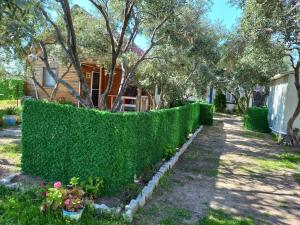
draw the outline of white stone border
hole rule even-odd
[[[0,180],[0,184],[3,185],[8,188],[13,189],[17,188],[17,183],[12,183],[11,181],[17,176],[21,175],[21,173],[16,173],[12,174],[8,176],[7,176]]]
[[[125,210],[122,214],[123,216],[127,221],[132,222],[134,213],[140,208],[144,206],[145,205],[147,200],[151,198],[153,193],[155,189],[159,184],[160,179],[165,175],[165,173],[175,165],[179,158],[187,149],[189,145],[190,145],[197,135],[197,134],[201,132],[203,128],[203,126],[199,126],[201,127],[195,131],[190,137],[188,141],[180,148],[172,158],[164,163],[163,164],[158,171],[152,178],[148,183],[142,190],[136,198],[131,200],[129,204],[125,206]],[[94,204],[94,206],[98,211],[106,213],[113,213],[119,215],[121,214],[121,212],[120,208],[110,208],[104,204],[98,205],[100,204]]]
[[[142,190],[136,198],[131,200],[129,204],[125,206],[125,211],[122,213],[121,207],[111,208],[104,204],[94,204],[95,209],[100,212],[105,213],[112,213],[116,215],[122,215],[127,221],[132,222],[134,213],[140,208],[144,206],[147,200],[151,198],[153,193],[155,189],[159,184],[160,179],[164,176],[166,172],[172,168],[176,163],[181,155],[186,151],[188,147],[199,133],[202,131],[203,127],[202,124],[193,134],[189,136],[189,140],[184,144],[181,147],[176,153],[176,154],[167,161],[163,163],[159,170]],[[20,175],[22,173],[16,173],[3,178],[0,183],[9,188],[16,188],[18,183],[10,183],[15,177]]]

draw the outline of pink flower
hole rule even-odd
[[[58,181],[59,182],[55,182],[54,184],[54,188],[59,189],[62,185],[62,183]]]
[[[66,199],[64,202],[64,203],[66,206],[70,205],[71,201],[70,199]]]

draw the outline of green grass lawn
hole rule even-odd
[[[279,154],[275,155],[274,159],[258,158],[256,160],[260,170],[266,170],[270,171],[274,170],[291,169],[299,169],[300,159],[300,153],[296,152],[286,152]]]
[[[255,224],[252,219],[238,217],[232,216],[228,214],[227,214],[220,210],[216,210],[210,209],[209,215],[199,221],[199,225],[255,225]]]
[[[21,155],[21,146],[18,144],[8,144],[6,145],[0,145],[0,156],[1,158],[16,159],[20,159]]]
[[[111,215],[105,215],[97,214],[94,210],[90,208],[86,208],[80,221],[76,223],[71,222],[67,222],[62,218],[61,211],[59,210],[55,212],[40,212],[40,207],[42,200],[42,194],[39,190],[34,190],[28,191],[24,193],[9,190],[1,185],[0,187],[0,224],[15,225],[63,225],[68,224],[91,225],[112,225],[127,224],[123,219],[115,217]]]

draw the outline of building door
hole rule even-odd
[[[99,99],[99,90],[100,76],[99,72],[92,72],[91,83],[91,95],[93,103],[95,107],[98,107]]]

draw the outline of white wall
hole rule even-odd
[[[289,79],[288,75],[275,80],[272,80],[270,86],[270,92],[268,98],[267,105],[269,110],[268,115],[269,125],[272,130],[277,133],[286,133],[285,111],[287,92],[288,83]]]
[[[287,124],[289,119],[292,115],[297,105],[298,99],[295,86],[294,85],[294,77],[293,73],[290,73],[285,76],[282,76],[277,79],[271,81],[270,87],[270,91],[267,104],[269,109],[268,117],[271,129],[275,132],[278,133],[286,134],[287,130]],[[295,120],[294,127],[295,127],[300,129],[300,116]]]

